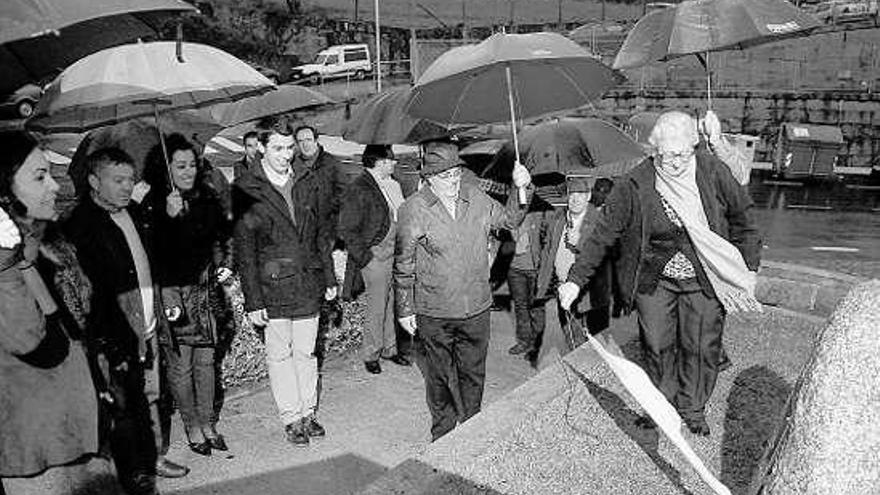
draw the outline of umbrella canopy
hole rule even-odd
[[[656,61],[665,61],[684,55],[745,48],[786,38],[806,35],[821,24],[816,19],[785,0],[686,0],[671,8],[654,11],[640,19],[627,36],[612,65],[616,69],[634,68]]]
[[[523,163],[533,175],[554,174],[561,176],[576,174],[587,174],[598,177],[615,177],[625,174],[643,160],[645,156],[641,146],[617,127],[600,119],[588,118],[581,119],[567,118],[544,123],[524,129],[520,137],[520,153]],[[491,169],[507,171],[513,169],[510,165],[514,159],[513,145],[509,141],[499,152],[494,162],[490,165]]]
[[[510,98],[520,118],[528,118],[551,112],[581,107],[622,81],[621,77],[576,43],[558,34],[544,32],[527,34],[496,34],[478,44],[459,47],[446,52],[425,70],[414,88],[408,111],[411,115],[447,124],[474,124],[498,122],[511,119]]]
[[[344,124],[342,134],[344,139],[363,144],[392,144],[415,143],[448,136],[449,132],[445,127],[424,119],[410,117],[406,112],[407,104],[411,96],[411,87],[399,87],[385,90],[371,97],[356,107],[351,118]]]
[[[262,94],[248,97],[233,102],[217,104],[205,109],[208,118],[213,122],[224,127],[229,127],[270,116],[336,103],[332,99],[322,93],[300,85],[283,85]]]
[[[216,48],[193,43],[182,43],[183,63],[176,57],[176,42],[152,42],[118,46],[90,55],[67,68],[50,85],[39,103],[34,116],[25,124],[30,129],[43,132],[83,132],[100,127],[119,123],[135,118],[169,111],[196,108],[232,101],[266,92],[275,87],[270,81],[244,62]]]
[[[172,15],[196,11],[195,7],[181,0],[70,0],[51,2],[40,0],[4,0],[0,5],[0,66],[4,75],[0,84],[0,94],[12,91],[26,83],[42,81],[55,76],[64,68],[87,55],[112,46],[155,35],[162,22]]]
[[[106,147],[114,147],[122,149],[133,158],[136,178],[142,177],[147,155],[153,147],[160,144],[159,134],[153,117],[141,117],[118,124],[94,130],[85,135],[77,147],[68,170],[70,176],[78,195],[85,191],[88,191],[86,157],[93,152]],[[192,143],[204,145],[223,128],[218,125],[208,122],[198,112],[185,112],[174,113],[173,118],[164,118],[162,124],[162,132],[166,135],[179,132]]]

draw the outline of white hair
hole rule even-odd
[[[688,140],[689,143],[695,145],[699,142],[699,136],[696,120],[687,113],[676,110],[665,112],[659,116],[649,136],[648,141],[653,147],[660,148],[662,144],[677,140]]]

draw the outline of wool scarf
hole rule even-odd
[[[749,270],[739,250],[724,238],[711,230],[701,200],[700,193],[696,181],[697,158],[693,155],[680,173],[673,173],[655,161],[655,188],[679,216],[693,243],[699,259],[716,295],[728,313],[743,311],[761,311],[761,306],[754,296],[757,278],[757,274]]]

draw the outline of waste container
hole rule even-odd
[[[834,126],[814,125],[795,123],[784,123],[780,128],[774,155],[774,171],[785,178],[827,178],[833,176],[835,163],[844,143],[842,132],[839,127]]]

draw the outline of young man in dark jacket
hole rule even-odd
[[[423,358],[427,400],[432,416],[432,436],[435,440],[480,411],[485,375],[485,366],[489,335],[491,296],[489,281],[490,258],[489,239],[493,231],[499,229],[515,229],[522,221],[526,211],[512,204],[506,208],[488,196],[475,185],[461,181],[463,164],[453,143],[432,142],[426,145],[422,174],[428,184],[405,201],[400,210],[393,271],[398,319],[402,327],[417,338],[416,345]],[[523,166],[517,165],[513,173],[515,186],[524,187],[531,185],[531,176]]]
[[[188,469],[163,458],[168,448],[167,419],[160,416],[159,352],[161,347],[172,345],[161,303],[159,288],[153,281],[152,242],[149,227],[137,205],[131,202],[134,185],[133,158],[117,148],[105,148],[92,153],[87,159],[90,194],[82,198],[63,227],[66,235],[75,246],[80,264],[93,285],[92,308],[88,324],[90,351],[99,362],[115,395],[113,426],[110,433],[111,448],[121,482],[132,493],[155,493],[154,476],[177,477],[187,475]]]
[[[317,397],[317,361],[314,355],[318,326],[318,317],[322,300],[336,298],[336,284],[329,247],[320,240],[328,238],[327,230],[332,227],[321,220],[326,215],[325,202],[321,201],[321,188],[304,174],[290,167],[295,145],[292,129],[286,120],[278,119],[269,130],[261,133],[262,155],[260,166],[244,174],[235,184],[238,207],[242,213],[235,226],[234,245],[235,261],[242,280],[246,309],[253,324],[264,329],[270,384],[288,440],[298,446],[308,446],[310,438],[324,436],[324,430],[315,417]]]

